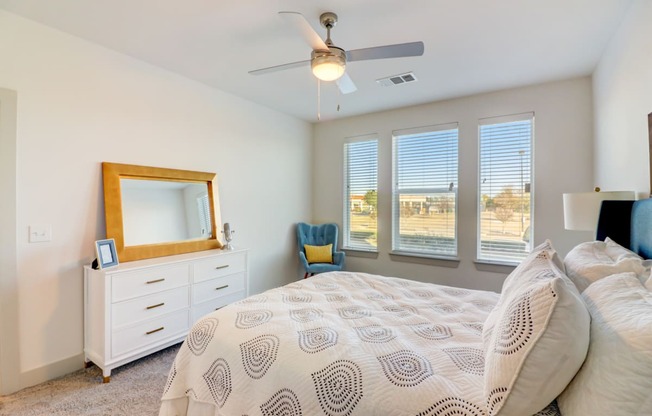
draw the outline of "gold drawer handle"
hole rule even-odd
[[[151,284],[161,282],[165,280],[165,278],[160,278],[162,279],[150,280],[152,281],[147,281],[146,284]]]
[[[217,270],[227,268],[229,267],[228,263],[227,265],[217,266],[214,268]]]
[[[228,285],[221,286],[216,288],[215,290],[219,290],[227,288],[229,285],[227,284]]]
[[[159,327],[161,328],[157,328],[157,329],[146,332],[146,335],[148,335],[164,330],[164,327]]]
[[[146,307],[146,310],[148,310],[163,306],[166,304],[163,302],[161,302],[161,303],[149,306]]]

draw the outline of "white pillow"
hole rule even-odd
[[[605,242],[595,241],[582,243],[573,248],[567,255],[564,260],[567,275],[575,284],[581,293],[592,283],[613,274],[631,272],[637,274],[642,281],[648,279],[650,272],[649,268],[640,256],[607,238]]]
[[[483,331],[486,349],[485,368],[485,395],[490,416],[516,416],[531,415],[543,409],[563,391],[581,366],[587,352],[589,340],[589,314],[576,288],[554,263],[550,250],[542,249],[525,259],[506,281],[500,301],[490,315]],[[492,319],[495,323],[495,329],[491,329]]]
[[[550,240],[547,240],[533,249],[528,255],[508,276],[503,283],[501,294],[499,301],[486,318],[483,328],[483,341],[486,349],[491,334],[496,323],[497,315],[500,309],[501,301],[505,298],[504,294],[515,290],[523,284],[529,283],[531,279],[523,276],[528,276],[532,273],[536,273],[540,270],[544,271],[549,269],[550,260],[559,270],[563,271],[563,262],[559,257]]]
[[[634,273],[622,273],[605,278],[591,285],[582,295],[592,316],[590,348],[585,362],[573,381],[557,400],[563,416],[589,415],[594,416],[633,415],[650,415],[652,410],[652,294],[644,288]]]

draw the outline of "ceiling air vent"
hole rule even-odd
[[[382,86],[388,87],[389,86],[393,86],[418,81],[413,72],[406,73],[392,76],[376,80],[376,82]]]

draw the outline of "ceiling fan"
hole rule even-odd
[[[253,75],[260,75],[287,69],[305,66],[310,64],[314,75],[321,81],[336,81],[340,91],[344,94],[353,93],[357,88],[345,71],[347,62],[403,57],[419,56],[423,55],[424,45],[422,41],[351,50],[347,51],[333,44],[330,35],[331,29],[338,23],[338,17],[333,11],[320,14],[320,23],[327,31],[327,36],[324,42],[302,14],[297,12],[283,11],[278,14],[296,28],[312,49],[311,59],[295,62],[249,71]]]

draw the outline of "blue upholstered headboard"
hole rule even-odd
[[[631,226],[630,249],[646,259],[652,259],[652,199],[638,200],[633,205],[631,216]]]
[[[652,259],[652,199],[645,199],[637,201],[603,201],[600,213],[596,236],[598,240],[604,240],[607,236],[620,244],[630,249],[646,259]]]

